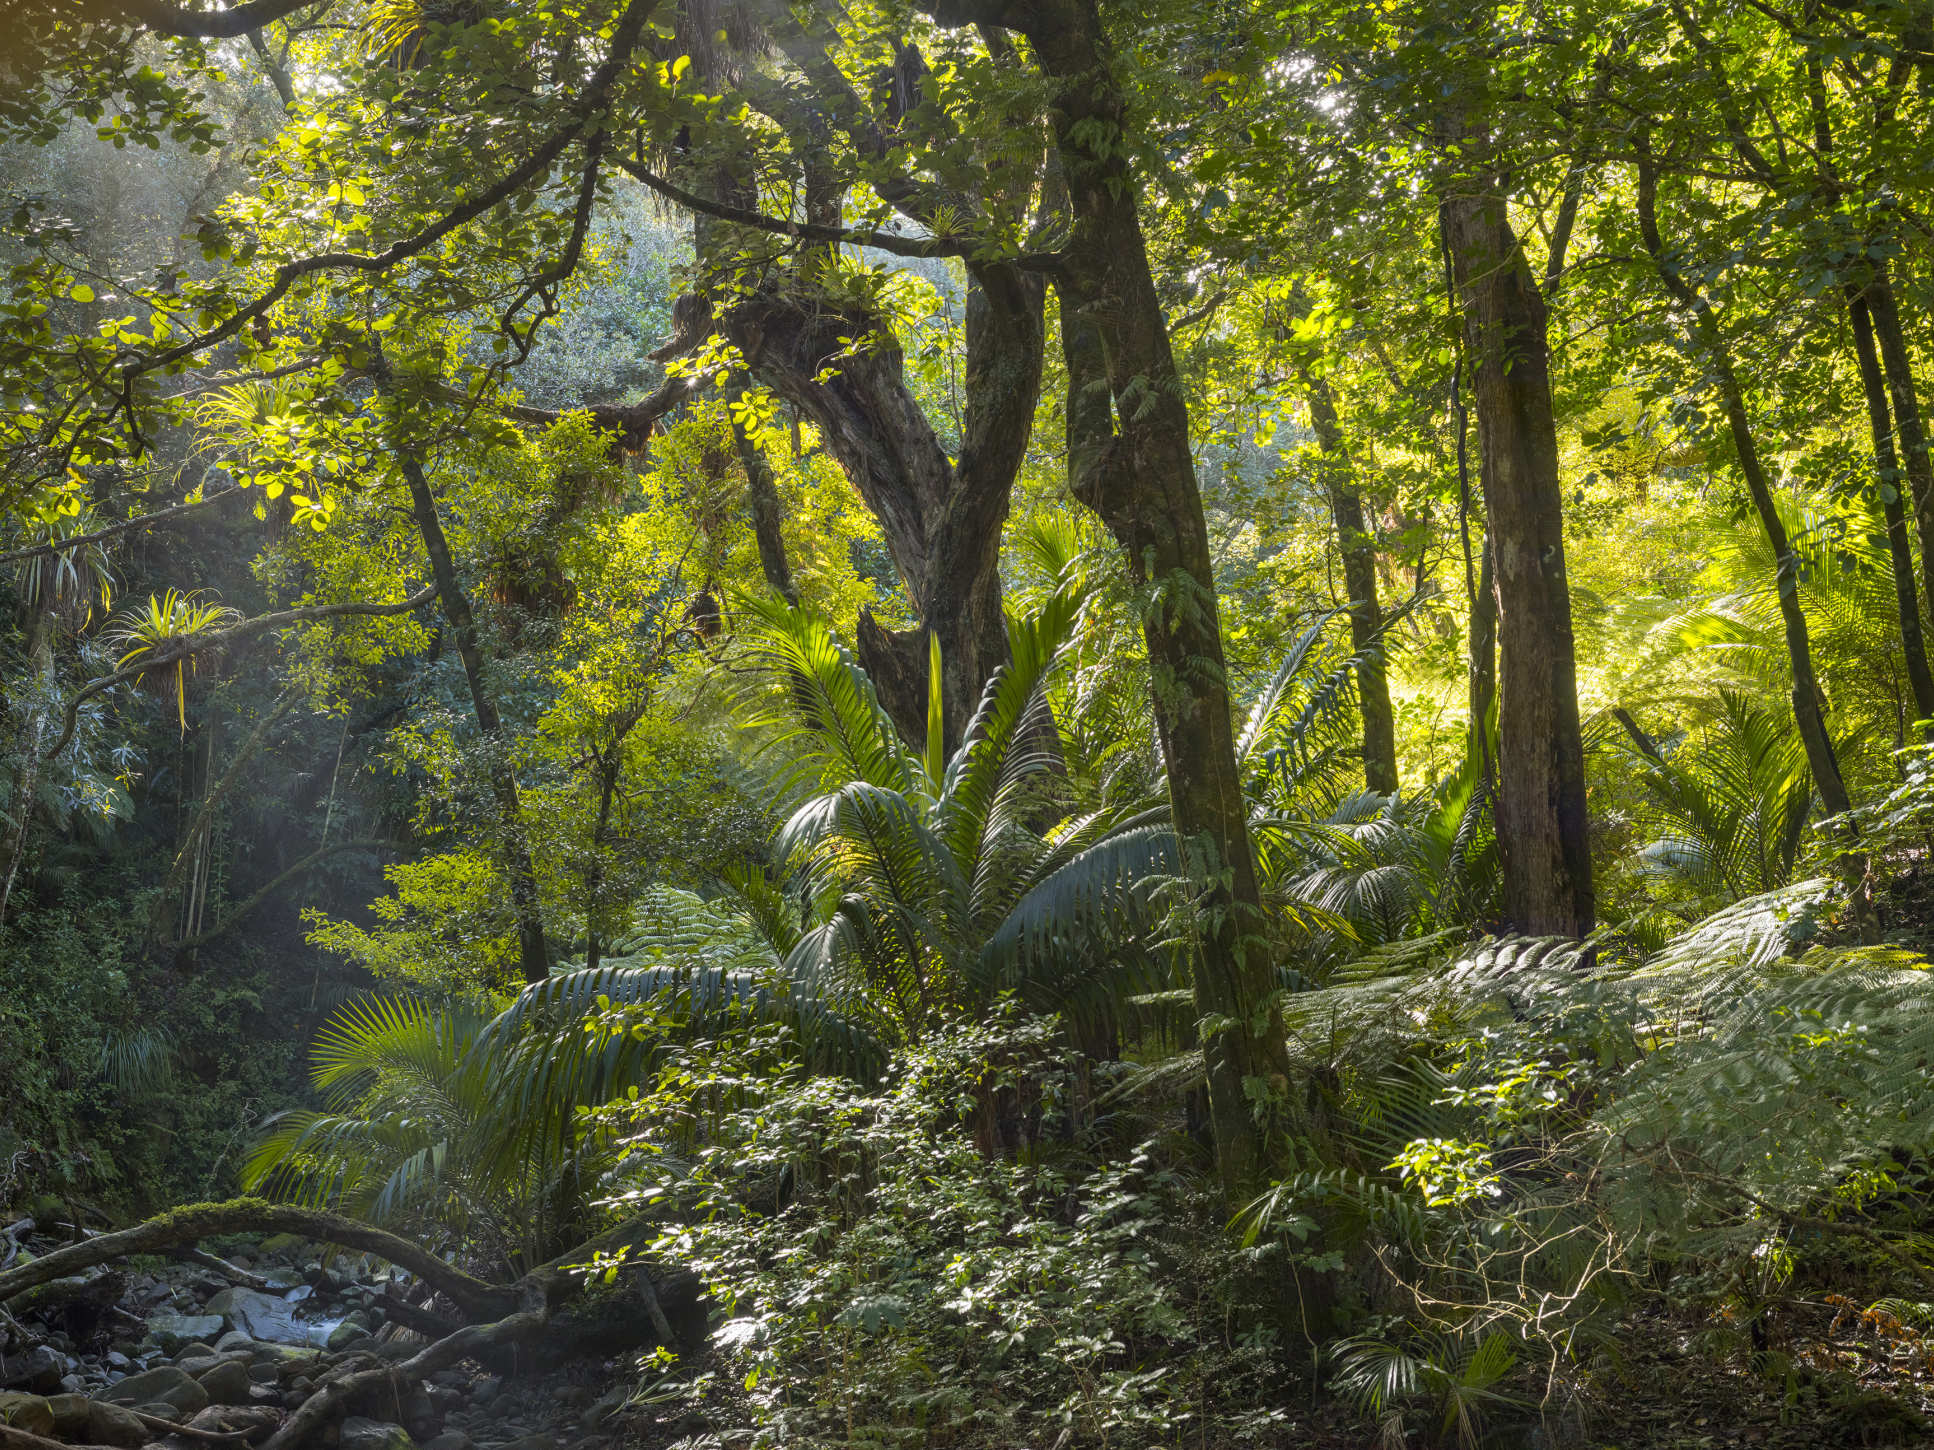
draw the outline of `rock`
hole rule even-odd
[[[81,1393],[85,1387],[85,1381],[79,1373],[70,1373],[63,1376],[60,1382],[62,1391],[69,1393]]]
[[[314,1287],[307,1284],[298,1284],[287,1291],[283,1297],[285,1303],[293,1304],[302,1302],[313,1297],[315,1293]]]
[[[111,1403],[140,1406],[153,1402],[166,1403],[175,1411],[191,1414],[205,1408],[209,1402],[208,1394],[194,1378],[176,1366],[158,1366],[127,1378],[110,1387],[103,1397]]]
[[[299,1273],[290,1268],[274,1268],[263,1275],[264,1280],[273,1288],[279,1290],[288,1290],[300,1287],[308,1288]]]
[[[499,1450],[559,1450],[561,1442],[557,1436],[547,1433],[537,1433],[523,1436],[500,1447]]]
[[[581,1385],[565,1385],[558,1388],[553,1395],[554,1402],[566,1408],[580,1409],[590,1404],[595,1397],[592,1389]]]
[[[353,1416],[342,1421],[339,1443],[340,1450],[416,1450],[415,1443],[401,1425]]]
[[[158,1314],[149,1318],[147,1325],[148,1336],[166,1352],[174,1353],[183,1346],[215,1339],[224,1332],[226,1326],[220,1314],[207,1315]]]
[[[471,1395],[472,1403],[480,1406],[486,1404],[498,1394],[502,1385],[502,1380],[495,1376],[484,1376],[477,1379],[472,1386]]]
[[[423,1450],[474,1450],[474,1446],[469,1436],[459,1430],[446,1430],[421,1446]]]
[[[315,1325],[296,1318],[291,1302],[273,1295],[243,1288],[225,1289],[209,1301],[210,1312],[222,1314],[233,1329],[256,1341],[281,1344],[304,1345],[316,1344]]]
[[[67,1361],[57,1352],[42,1344],[18,1355],[0,1355],[0,1391],[16,1391],[34,1395],[58,1394],[61,1389],[60,1381],[68,1371]]]
[[[241,1360],[217,1361],[211,1368],[195,1377],[213,1404],[230,1406],[247,1404],[252,1380],[248,1364]]]
[[[55,1434],[63,1439],[132,1450],[150,1440],[149,1432],[138,1416],[126,1407],[89,1399],[80,1395],[62,1395],[49,1402],[55,1413]]]
[[[290,1259],[300,1256],[308,1247],[308,1241],[299,1235],[283,1233],[270,1236],[262,1240],[258,1247],[258,1252],[265,1257],[278,1257]]]
[[[370,1338],[370,1331],[364,1326],[351,1319],[345,1319],[331,1330],[325,1341],[326,1348],[333,1350],[343,1349],[362,1340]]]
[[[596,1429],[625,1407],[631,1397],[632,1392],[629,1386],[621,1386],[610,1391],[587,1407],[581,1417],[581,1423],[588,1429]]]
[[[174,1353],[173,1358],[177,1364],[189,1360],[197,1360],[213,1358],[215,1354],[212,1344],[197,1340],[183,1345]]]
[[[0,1422],[26,1432],[46,1438],[55,1434],[56,1419],[49,1399],[38,1395],[20,1392],[2,1392],[0,1396]]]
[[[132,1368],[132,1362],[127,1354],[118,1350],[110,1350],[105,1357],[105,1363],[112,1369],[125,1372]]]
[[[259,1431],[273,1430],[281,1418],[271,1409],[257,1405],[228,1406],[224,1405],[212,1405],[197,1413],[188,1423],[190,1428],[226,1434],[243,1434],[252,1437]]]
[[[273,1362],[257,1362],[249,1366],[248,1373],[252,1382],[260,1384],[276,1384],[280,1377],[279,1366]]]

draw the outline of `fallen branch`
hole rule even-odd
[[[294,1450],[336,1418],[340,1408],[369,1390],[413,1383],[495,1346],[536,1335],[545,1325],[545,1315],[536,1311],[524,1311],[492,1323],[467,1327],[429,1345],[414,1357],[399,1364],[386,1364],[346,1375],[317,1389],[263,1445],[262,1450]]]
[[[520,1291],[514,1286],[497,1286],[479,1280],[408,1240],[341,1215],[252,1197],[186,1206],[133,1227],[72,1244],[0,1274],[0,1305],[33,1286],[127,1255],[159,1252],[217,1235],[241,1232],[285,1232],[374,1254],[421,1277],[473,1319],[494,1319],[518,1307]]]
[[[212,1270],[233,1283],[259,1292],[274,1292],[274,1286],[264,1277],[245,1270],[209,1252],[193,1247],[174,1249],[172,1256],[180,1260],[192,1263]]]
[[[75,1445],[41,1436],[0,1421],[0,1450],[109,1450],[109,1447]]]
[[[178,1435],[188,1439],[225,1444],[247,1443],[246,1432],[228,1432],[214,1431],[176,1422],[132,1407],[128,1412],[137,1417],[146,1428],[159,1431],[166,1435]]]

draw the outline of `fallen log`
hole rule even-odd
[[[413,1273],[428,1282],[473,1320],[496,1320],[518,1309],[528,1289],[517,1285],[499,1286],[479,1280],[411,1241],[341,1215],[253,1198],[188,1205],[129,1228],[71,1244],[0,1273],[0,1305],[33,1287],[127,1255],[161,1252],[217,1235],[240,1232],[286,1232],[372,1253]]]

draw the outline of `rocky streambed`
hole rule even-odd
[[[574,1362],[558,1368],[516,1351],[492,1352],[414,1377],[401,1371],[432,1339],[429,1287],[401,1268],[284,1234],[222,1244],[226,1258],[200,1252],[185,1260],[140,1258],[48,1282],[14,1298],[0,1315],[0,1450],[49,1450],[49,1443],[193,1450],[254,1445],[300,1430],[303,1444],[361,1450],[608,1450],[633,1383],[619,1362]],[[25,1222],[0,1232],[0,1257],[18,1263],[63,1242]],[[333,1385],[325,1414],[292,1426],[304,1406]]]

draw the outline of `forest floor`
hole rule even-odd
[[[396,1322],[408,1275],[285,1237],[281,1241],[227,1246],[229,1261],[264,1284],[268,1292],[243,1289],[210,1266],[146,1259],[113,1270],[115,1298],[77,1319],[74,1304],[39,1319],[23,1315],[0,1363],[0,1447],[58,1450],[49,1438],[32,1447],[6,1428],[133,1450],[204,1450],[225,1433],[235,1450],[268,1437],[321,1384],[359,1364],[409,1353],[419,1342]],[[1823,1293],[1785,1302],[1765,1320],[1762,1349],[1745,1326],[1656,1307],[1637,1309],[1604,1355],[1584,1422],[1553,1431],[1512,1410],[1497,1414],[1483,1442],[1489,1450],[1787,1450],[1934,1445],[1934,1340],[1887,1314]],[[668,1397],[632,1404],[638,1371],[623,1357],[550,1366],[471,1362],[440,1372],[392,1405],[361,1405],[314,1443],[322,1450],[663,1450],[680,1443],[726,1447],[753,1443],[749,1410],[732,1374],[709,1377],[710,1392],[697,1401]],[[1365,1450],[1381,1441],[1374,1428],[1332,1400],[1294,1417],[1275,1443],[1285,1450]],[[707,1354],[703,1350],[680,1366],[680,1378],[706,1385]],[[1528,1364],[1503,1389],[1535,1393]],[[202,1432],[193,1440],[166,1433],[169,1421]],[[144,1433],[125,1417],[135,1407],[149,1416]],[[1421,1432],[1405,1444],[1435,1444]]]

